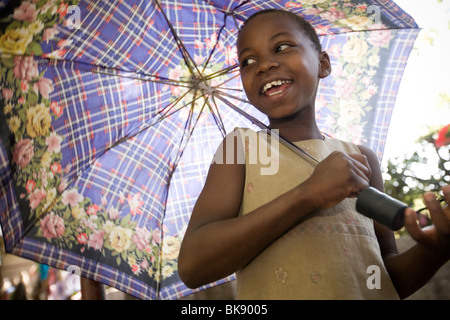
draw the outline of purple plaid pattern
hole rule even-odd
[[[322,46],[331,52],[333,68],[347,63],[344,50],[336,51],[336,45],[343,47],[350,42],[371,42],[370,33],[340,33],[343,27],[314,12],[314,7],[301,6],[299,1],[280,1],[170,0],[157,2],[140,0],[119,1],[80,1],[81,29],[69,29],[59,25],[53,38],[41,42],[42,53],[34,57],[39,72],[53,84],[48,100],[40,98],[39,102],[52,103],[62,111],[52,118],[51,132],[61,138],[60,147],[61,156],[50,178],[57,176],[59,185],[66,183],[64,190],[58,190],[57,196],[61,198],[64,191],[74,190],[85,199],[76,205],[62,205],[60,200],[53,210],[55,215],[65,219],[66,233],[73,232],[72,243],[46,238],[41,234],[44,215],[31,220],[34,211],[29,208],[29,186],[21,185],[14,174],[18,170],[11,154],[18,142],[2,130],[0,149],[0,220],[9,252],[66,270],[71,265],[79,266],[83,276],[100,281],[142,299],[176,299],[192,293],[179,279],[176,270],[168,270],[158,266],[162,258],[170,260],[172,247],[163,244],[181,238],[186,227],[194,204],[202,188],[210,162],[224,134],[236,127],[254,127],[250,122],[217,100],[191,102],[188,92],[189,72],[209,76],[236,64],[234,48],[238,29],[247,18],[258,10],[269,8],[285,8],[303,15],[312,21],[321,35]],[[361,113],[361,132],[355,137],[376,151],[381,160],[390,117],[403,69],[417,33],[415,22],[391,1],[364,1],[382,7],[382,20],[388,30],[390,36],[379,46],[380,67],[369,69],[374,75],[370,79],[362,78],[362,82],[374,90]],[[141,258],[145,254],[138,239],[130,237],[128,247],[135,246],[136,255],[131,258],[117,248],[114,254],[104,254],[83,242],[81,234],[69,222],[83,221],[85,230],[109,232],[109,236],[104,238],[104,252],[108,242],[113,243],[111,228],[133,230],[133,236],[143,235],[147,242],[147,252],[152,241],[162,245],[152,248],[153,260]],[[336,107],[344,97],[340,97],[339,85],[343,80],[338,73],[322,82],[318,95],[319,99],[318,122],[324,132],[337,137],[343,133],[337,118]],[[211,85],[237,98],[229,100],[264,123],[265,117],[252,107],[242,102],[245,98],[236,69],[224,77],[210,77]],[[19,101],[19,95],[2,99],[1,124],[5,129],[12,126],[7,99]],[[120,214],[114,225],[105,223],[102,229],[93,226],[100,218],[100,210],[106,218],[116,214]],[[15,83],[2,76],[3,88],[12,89]],[[89,219],[74,218],[82,205]],[[45,145],[44,138],[35,141],[35,154],[38,142]],[[44,149],[37,160],[45,162]],[[15,67],[11,65],[0,66],[7,71]],[[59,56],[53,57],[55,48],[60,48]],[[180,43],[184,46],[185,54],[181,54]],[[36,169],[35,177],[43,175]],[[32,227],[24,236],[30,222]]]

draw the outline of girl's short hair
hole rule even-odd
[[[248,18],[244,23],[239,32],[240,33],[247,23],[255,18],[255,17],[266,14],[278,14],[283,15],[291,19],[298,25],[299,29],[303,31],[313,43],[315,48],[319,53],[322,52],[322,47],[320,41],[316,32],[313,26],[307,21],[302,17],[292,12],[280,9],[266,9],[257,12]]]

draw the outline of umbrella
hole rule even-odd
[[[107,284],[142,299],[176,299],[192,293],[180,280],[177,273],[178,250],[196,198],[200,192],[213,155],[224,136],[236,127],[255,127],[255,123],[266,121],[265,117],[248,104],[241,87],[235,45],[238,30],[246,18],[262,8],[282,8],[301,14],[314,25],[332,59],[333,75],[322,82],[317,97],[317,117],[321,130],[329,135],[369,146],[381,157],[400,79],[418,30],[414,20],[392,1],[339,1],[317,0],[228,1],[222,0],[106,1],[51,0],[43,1],[1,2],[0,65],[1,70],[0,219],[7,251],[64,270],[78,270],[82,276]],[[214,284],[230,280],[232,276]]]

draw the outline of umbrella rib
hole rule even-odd
[[[234,11],[245,4],[249,2],[249,0],[246,0],[240,4],[235,8],[234,8],[232,12],[227,12],[220,10],[224,13],[224,17],[223,26],[220,28],[219,33],[217,36],[217,41],[214,45],[214,46],[209,55],[208,59],[207,59],[202,72],[204,72],[209,62],[213,55],[215,50],[216,50],[217,46],[219,43],[218,39],[220,39],[220,37],[227,24],[227,18],[230,14],[232,16],[234,21],[235,21],[237,27],[237,23],[236,18],[234,15]],[[235,67],[237,66],[233,66],[233,68]]]
[[[414,30],[421,29],[420,27],[416,27],[400,28],[394,27],[396,28],[387,28],[371,29],[355,30],[351,30],[343,32],[332,32],[324,34],[318,34],[318,37],[325,37],[339,35],[343,35],[355,33],[371,32],[375,31],[379,31],[398,30]]]
[[[166,118],[179,111],[183,108],[192,103],[200,99],[206,95],[203,94],[184,104],[180,107],[172,112],[170,114],[166,113],[157,120],[159,121],[163,120]],[[174,106],[186,96],[189,92],[187,92],[181,97],[180,97],[175,101],[164,108],[165,109],[169,107],[169,106],[173,104],[173,106]]]
[[[103,152],[106,152],[112,148],[123,142],[128,140],[131,137],[133,137],[141,133],[151,127],[156,123],[161,121],[164,120],[177,112],[178,112],[189,104],[191,104],[197,100],[203,97],[204,95],[198,97],[176,109],[171,112],[169,111],[171,110],[190,92],[188,91],[187,91],[179,97],[177,99],[166,106],[160,111],[157,113],[161,116],[158,119],[151,123],[145,126],[134,134],[126,136],[115,143],[109,148]],[[161,112],[166,111],[163,113]]]
[[[142,128],[136,132],[131,135],[126,136],[119,140],[103,152],[106,152],[119,144],[128,140],[132,137],[133,137],[143,132],[151,127],[156,123],[161,121],[169,117],[180,110],[184,107],[186,106],[186,104],[177,109],[172,112],[170,112],[175,106],[175,105],[183,99],[189,92],[190,91],[187,91],[175,100],[167,105],[161,110],[157,113],[161,116],[158,119],[153,122],[146,125]],[[162,112],[165,111],[164,113]]]
[[[255,125],[262,129],[267,130],[267,132],[277,138],[287,147],[296,153],[303,156],[308,160],[312,161],[315,166],[318,162],[319,164],[319,160],[291,142],[281,136],[276,132],[271,130],[271,128],[259,120],[237,107],[219,94],[215,96],[227,105],[250,121]]]
[[[174,161],[174,165],[169,175],[168,180],[170,181],[175,171],[179,161],[187,145],[195,127],[197,124],[206,104],[206,99],[194,123],[192,125],[192,121],[194,117],[194,113],[195,101],[205,96],[206,95],[202,94],[197,97],[195,94],[195,98],[190,102],[191,106],[189,111],[188,118],[184,127],[184,133],[180,141],[178,150],[177,155]]]
[[[219,84],[218,86],[215,86],[214,89],[217,90],[217,89],[224,90],[232,91],[237,92],[243,92],[243,90],[239,88],[223,87],[222,88]]]
[[[226,26],[226,22],[227,16],[226,14],[224,17],[224,23],[221,28],[220,28],[217,36],[217,40],[209,54],[208,58],[204,65],[202,72],[202,74],[205,70],[211,59],[213,55],[216,50],[219,43],[219,40],[223,31]]]
[[[186,128],[186,124],[184,129],[188,129],[188,132],[192,132],[190,130],[194,112],[195,106],[196,101],[200,98],[204,96],[204,94],[199,96],[197,99],[198,90],[195,90],[193,94],[194,98],[193,99],[190,103],[190,109],[189,113],[188,122],[187,121],[188,128]],[[199,114],[201,114],[203,110],[204,106],[203,104],[203,106]]]
[[[249,2],[249,0],[246,0],[234,8],[232,12],[228,12],[222,11],[224,14],[224,23],[220,29],[218,34],[216,43],[215,43],[213,48],[210,53],[206,62],[204,65],[202,72],[202,74],[205,70],[217,47],[219,43],[218,39],[220,39],[220,37],[223,31],[227,24],[227,18],[230,14],[231,15],[237,27],[237,22],[234,13],[235,10]],[[236,65],[231,68],[234,68],[238,65]]]
[[[133,137],[141,133],[151,127],[156,123],[161,121],[169,117],[179,111],[183,108],[195,101],[201,98],[202,96],[197,97],[195,100],[191,101],[190,102],[183,105],[177,109],[170,112],[176,105],[179,102],[190,92],[188,91],[182,95],[172,102],[166,106],[160,111],[157,113],[161,116],[158,119],[151,123],[145,126],[136,132],[131,135],[126,135],[128,136],[124,137],[116,142],[103,152],[106,152],[119,144],[128,140],[132,137]],[[165,111],[164,113],[162,112]]]
[[[231,81],[236,78],[240,76],[239,74],[238,74],[234,76],[229,78],[216,86],[215,87],[215,88],[219,88],[230,81]],[[233,90],[237,91],[241,91],[242,93],[242,89],[232,88],[223,87],[222,89]]]
[[[78,65],[82,65],[89,69],[89,72],[108,75],[138,80],[144,81],[161,83],[171,85],[177,85],[180,83],[184,83],[188,84],[192,82],[189,80],[177,80],[159,76],[160,75],[146,74],[147,73],[133,71],[122,69],[113,68],[101,65],[97,65],[93,66],[84,62],[69,60],[57,59],[59,60],[45,58],[48,62],[55,65],[65,63],[73,63]],[[143,75],[141,77],[124,75],[121,73],[130,73],[139,75]],[[37,62],[38,64],[42,63],[42,60]],[[101,70],[112,70],[108,72]],[[146,79],[142,77],[148,77],[151,79]],[[155,79],[161,79],[159,80],[153,80]]]
[[[200,73],[200,71],[197,66],[194,60],[191,56],[176,32],[175,29],[162,8],[162,7],[158,0],[153,0],[156,4],[161,12],[165,20],[182,54],[184,60],[191,74],[195,73],[194,72],[192,65],[194,66],[198,73]]]
[[[129,79],[138,80],[145,82],[151,82],[169,85],[172,86],[177,86],[187,88],[192,88],[189,81],[180,80],[176,80],[153,75],[145,75],[146,77],[150,77],[152,78],[148,79],[142,77],[138,77],[125,75],[117,74],[109,72],[99,71],[94,70],[91,72],[95,73],[107,75],[120,77]],[[162,79],[160,80],[155,80],[157,79]]]
[[[184,127],[185,131],[189,128],[192,121],[192,117],[195,104],[196,99],[197,100],[196,96],[197,92],[197,90],[195,90],[194,95],[194,99],[190,102],[188,103],[192,106],[189,109],[188,119],[187,120]],[[180,146],[179,150],[181,150],[181,154],[183,151],[182,146],[184,138],[184,133],[183,135],[180,142]]]
[[[215,92],[214,90],[214,94],[218,94],[218,96],[216,95],[219,99],[223,101],[224,99],[223,97],[219,97],[219,96],[223,96],[237,100],[241,102],[243,102],[247,104],[249,104],[251,103],[247,100],[234,96],[222,91],[218,90],[216,90]]]
[[[239,30],[239,26],[236,18],[234,14],[234,10],[233,13],[233,15],[232,16],[237,29]]]
[[[177,110],[169,114],[168,114],[170,110],[184,98],[190,91],[186,91],[186,92],[179,96],[177,99],[170,103],[166,106],[160,111],[158,113],[160,116],[161,117],[157,120],[159,121],[163,120],[167,117],[171,115],[181,109],[184,105]],[[163,113],[167,108],[168,110],[163,115]]]
[[[237,29],[239,30],[239,26],[237,20],[235,16],[235,12],[237,8],[238,9],[243,6],[250,2],[250,0],[245,0],[247,1],[244,1],[240,4],[234,8],[230,14],[231,15],[232,15],[234,21]]]
[[[239,65],[237,64],[235,64],[231,66],[217,71],[213,73],[211,73],[205,76],[205,80],[209,80],[213,78],[222,76],[229,73],[234,72],[237,67],[238,69]]]
[[[211,104],[207,100],[208,106],[219,129],[220,130],[223,137],[223,139],[226,135],[226,132],[225,127],[222,120],[219,109],[216,102],[214,98],[214,96],[211,96],[216,112],[217,113],[215,113]]]

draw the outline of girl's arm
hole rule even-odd
[[[178,269],[180,277],[188,287],[194,288],[220,279],[233,273],[246,265],[266,247],[283,234],[301,218],[313,210],[330,207],[367,186],[369,180],[370,170],[364,155],[348,155],[337,152],[332,154],[318,165],[310,178],[303,183],[263,206],[243,216],[238,216],[245,182],[245,164],[237,164],[236,156],[234,164],[222,164],[212,163],[204,187],[196,203],[181,246],[178,262]],[[237,156],[238,146],[235,143],[233,153]],[[225,163],[226,154],[230,150],[224,150],[223,158]],[[220,148],[227,146],[224,140]]]
[[[448,206],[443,210],[433,194],[427,192],[424,197],[425,202],[430,211],[434,225],[427,228],[421,229],[417,223],[417,219],[415,211],[409,207],[405,213],[405,227],[413,239],[417,241],[416,245],[402,253],[398,253],[393,232],[386,227],[375,222],[375,231],[377,236],[385,266],[398,293],[401,298],[406,298],[427,283],[438,270],[444,264],[450,259],[450,210]],[[360,147],[361,152],[366,155],[372,170],[371,186],[383,191],[383,183],[378,161],[374,153],[366,148]],[[446,186],[443,190],[447,204],[450,200],[450,186]]]

